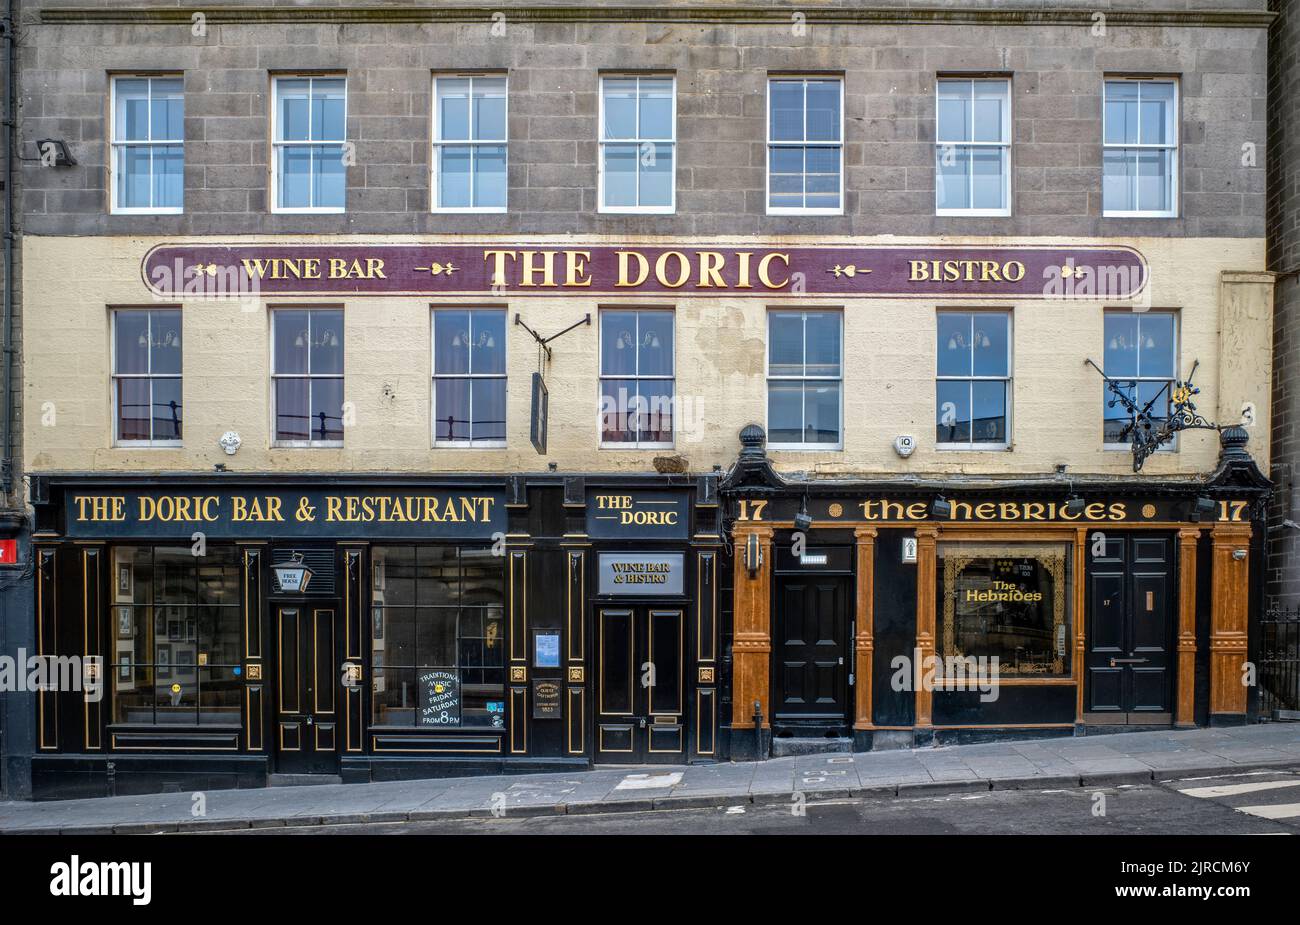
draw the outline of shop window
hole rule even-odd
[[[378,546],[372,550],[372,631],[373,721],[374,725],[426,728],[504,728],[505,690],[504,558],[493,554],[490,548],[463,548],[440,546]]]
[[[436,110],[434,115],[432,193],[433,211],[505,211],[507,199],[507,84],[505,76],[438,76],[434,80]]]
[[[113,683],[113,722],[121,724],[158,725],[238,725],[241,721],[241,569],[235,547],[208,546],[204,555],[195,556],[190,547],[114,546],[109,633],[111,648],[106,651]]]
[[[112,311],[112,383],[115,429],[114,440],[116,445],[179,445],[182,438],[183,422],[182,369],[182,314],[179,309],[133,310]]]
[[[941,448],[970,449],[1005,449],[1010,443],[1011,364],[1011,315],[1006,312],[956,312],[940,311],[937,318],[936,391],[936,444]]]
[[[601,364],[600,369],[600,435],[602,447],[667,448],[673,446],[675,393],[674,364],[674,313],[668,310],[608,310],[600,311]]]
[[[768,80],[768,133],[767,210],[769,214],[840,214],[843,210],[842,194],[843,146],[842,81],[837,78],[778,77]]]
[[[272,387],[276,442],[281,445],[313,445],[340,446],[343,439],[344,336],[343,311],[335,309],[274,309],[272,314]]]
[[[507,383],[506,350],[506,311],[498,309],[434,309],[433,314],[433,430],[435,446],[505,447],[506,443],[506,405]]]
[[[184,103],[183,80],[180,76],[118,77],[111,81],[112,157],[111,208],[114,213],[180,213],[183,207],[184,129]]]
[[[997,678],[1072,678],[1073,633],[1071,543],[1003,543],[947,542],[938,544],[938,592],[940,603],[936,632],[937,677],[951,679],[978,671],[985,677],[993,675],[995,657]]]
[[[1173,217],[1177,215],[1178,123],[1177,84],[1170,80],[1128,79],[1107,79],[1104,86],[1103,140],[1103,215],[1111,216],[1150,217]]]
[[[675,207],[675,80],[671,77],[602,77],[600,92],[600,136],[599,203],[601,212],[645,212],[672,213]]]
[[[781,311],[768,312],[767,416],[769,443],[775,449],[842,449],[842,314],[834,311]]]
[[[936,212],[940,215],[974,215],[997,216],[1010,214],[1010,144],[1011,140],[1010,81],[1006,79],[939,79],[937,84],[936,156],[935,163],[936,189]]]
[[[1104,331],[1104,371],[1138,408],[1149,408],[1157,426],[1169,417],[1177,360],[1177,315],[1172,312],[1135,312],[1123,310],[1105,312]],[[1132,424],[1134,416],[1128,412],[1110,389],[1103,382],[1103,437],[1106,448],[1127,450],[1132,443],[1124,429]],[[1167,448],[1174,449],[1177,443],[1170,443]]]
[[[346,189],[346,80],[342,77],[274,77],[272,201],[276,212],[340,212],[344,210]]]

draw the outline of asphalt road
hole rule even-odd
[[[1118,787],[996,791],[913,798],[863,799],[808,803],[800,808],[791,803],[645,812],[514,818],[476,818],[463,820],[257,829],[252,834],[467,834],[692,835],[801,834],[805,835],[976,834],[1220,835],[1241,834],[1300,834],[1300,768]]]

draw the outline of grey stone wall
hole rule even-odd
[[[1265,31],[1259,28],[1111,25],[1099,36],[1087,24],[809,24],[804,35],[782,23],[512,22],[507,8],[504,36],[493,36],[489,23],[214,23],[199,37],[185,23],[51,23],[40,12],[67,5],[48,2],[26,6],[22,132],[29,158],[39,137],[67,138],[79,163],[63,170],[25,164],[23,206],[27,234],[187,234],[392,232],[690,234],[1215,235],[1263,235],[1264,170],[1242,166],[1242,145],[1265,143]],[[627,217],[596,213],[597,93],[600,72],[609,69],[660,69],[675,72],[678,84],[678,207],[675,215]],[[341,215],[274,215],[267,208],[269,72],[326,69],[347,71],[350,136],[358,161],[348,172],[347,212]],[[183,70],[186,90],[185,215],[144,217],[107,215],[104,163],[108,74],[120,70]],[[764,215],[766,78],[770,71],[837,72],[845,75],[845,215],[811,218]],[[1103,77],[1115,73],[1177,74],[1181,79],[1181,206],[1177,219],[1105,219],[1101,217],[1101,117]],[[1008,218],[936,218],[934,214],[934,83],[941,72],[997,72],[1013,76],[1013,215]],[[429,214],[431,72],[485,68],[509,71],[509,213],[502,215]],[[1196,9],[1204,4],[1163,1],[1127,8]],[[1264,0],[1239,0],[1215,8],[1259,11]],[[1106,10],[1119,5],[1067,2],[1052,6]]]
[[[1300,473],[1300,5],[1293,0],[1273,0],[1280,14],[1269,35],[1272,52],[1269,73],[1270,124],[1267,217],[1269,237],[1268,267],[1281,275],[1276,280],[1274,326],[1273,480],[1278,483],[1269,513],[1269,553],[1267,561],[1267,595],[1279,605],[1290,608],[1300,606],[1300,529],[1284,525],[1287,520],[1300,524],[1300,488],[1295,481]]]

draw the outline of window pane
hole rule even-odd
[[[312,157],[310,146],[293,146],[280,149],[281,161],[281,168],[278,186],[280,208],[308,208],[311,204]]]
[[[274,328],[274,354],[272,373],[277,374],[307,374],[308,343],[310,336],[307,311],[281,309],[272,312],[272,320]]]
[[[601,384],[600,411],[602,443],[635,442],[638,416],[642,409],[635,379],[602,379]]]
[[[780,146],[769,148],[769,152],[772,174],[782,174],[802,175],[804,168],[804,153],[805,149],[801,146]]]
[[[319,208],[341,208],[345,206],[346,192],[346,167],[344,163],[344,148],[340,146],[313,146],[313,175],[312,206]]]
[[[937,317],[937,375],[942,376],[969,376],[972,372],[972,352],[971,348],[972,316],[967,313],[940,312]]]
[[[312,431],[311,440],[343,440],[342,424],[343,380],[339,379],[313,379],[311,383],[311,421]]]
[[[637,313],[629,311],[605,311],[600,314],[602,347],[601,356],[601,374],[606,376],[615,375],[635,375],[637,371]]]
[[[807,108],[806,141],[840,141],[840,81],[826,81],[814,80],[807,83]]]
[[[453,547],[422,547],[414,547],[414,575],[416,579],[415,602],[422,607],[454,606],[461,602],[461,581],[459,559],[457,549]]]
[[[672,205],[673,195],[673,184],[674,146],[670,144],[656,144],[641,159],[641,169],[639,205],[667,207]]]
[[[1167,211],[1171,210],[1170,152],[1163,151],[1138,151],[1137,156],[1137,208],[1142,211]]]
[[[417,701],[418,695],[415,683],[415,668],[375,668],[373,673],[373,720],[376,725],[414,726],[416,722]],[[385,660],[388,653],[383,653]]]
[[[181,78],[162,78],[152,80],[152,127],[151,136],[153,140],[181,141],[184,137],[183,122],[184,107],[183,82]]]
[[[346,139],[345,83],[344,79],[315,79],[312,84],[312,140],[339,141]]]
[[[805,383],[804,395],[805,407],[804,431],[803,442],[810,443],[838,443],[839,437],[840,383]]]
[[[1005,161],[1006,157],[1006,149],[974,148],[971,152],[972,192],[971,208],[982,209],[1002,209],[1006,207]]]
[[[640,406],[638,410],[637,430],[641,441],[652,442],[671,443],[673,439],[673,409],[674,385],[672,380],[642,380],[639,384]]]
[[[1175,139],[1174,124],[1174,85],[1170,83],[1147,82],[1140,85],[1140,141],[1144,144],[1173,144]]]
[[[1137,388],[1137,403],[1140,410],[1145,410],[1150,405],[1148,412],[1158,424],[1169,418],[1171,398],[1171,386],[1169,381],[1139,381]]]
[[[129,79],[117,79],[114,83],[116,98],[114,118],[114,140],[149,140],[148,125],[148,79]]]
[[[1108,81],[1105,85],[1105,144],[1130,144],[1139,142],[1138,123],[1138,83],[1129,81]]]
[[[507,194],[506,147],[502,146],[477,146],[474,155],[474,180],[473,203],[474,207],[505,207]]]
[[[415,547],[376,547],[372,564],[373,599],[376,605],[401,606],[414,606],[416,602],[415,589]],[[380,626],[378,636],[384,632]]]
[[[970,115],[970,99],[971,85],[970,81],[945,81],[939,81],[937,109],[937,133],[936,140],[941,143],[946,142],[959,143],[971,140]]]
[[[383,611],[384,625],[383,629],[385,646],[384,657],[385,665],[414,665],[417,659],[416,640],[416,609],[412,607],[385,607]]]
[[[197,673],[193,667],[185,668],[178,667],[177,654],[188,653],[188,647],[168,645],[158,646],[158,658],[155,670],[155,721],[159,724],[194,724],[198,721],[197,708],[198,696]]]
[[[803,375],[804,339],[804,329],[802,313],[796,312],[769,312],[769,374],[775,376]]]
[[[635,79],[622,79],[610,78],[602,81],[602,91],[604,99],[604,139],[630,139],[636,137],[636,99],[637,83]]]
[[[472,336],[472,350],[470,370],[476,375],[505,373],[505,311],[476,311],[469,314]]]
[[[277,140],[308,140],[310,131],[309,79],[278,79],[275,87],[279,98],[279,117],[277,127]]]
[[[460,208],[472,206],[471,189],[471,146],[440,146],[439,151],[439,207],[444,208]]]
[[[118,192],[118,206],[122,208],[151,208],[151,169],[152,146],[132,146],[118,149],[120,170]]]
[[[504,141],[506,137],[506,80],[502,78],[479,78],[474,81],[474,139],[479,140],[491,140]]]
[[[142,374],[148,372],[149,349],[149,311],[119,311],[114,313],[115,362],[114,372],[120,374]]]
[[[153,382],[152,403],[153,427],[153,440],[180,440],[182,436],[182,381],[178,378],[154,378]]]
[[[472,436],[470,426],[470,379],[436,379],[434,385],[435,440],[442,441],[469,440]]]
[[[150,371],[155,374],[180,374],[182,370],[181,361],[181,312],[174,310],[149,312],[151,333],[150,354]]]
[[[152,689],[153,685],[152,668],[140,666],[137,661],[128,657],[126,652],[112,672],[113,680],[113,718],[115,723],[150,724],[154,723]]]
[[[984,142],[1005,142],[1004,130],[1009,102],[1009,84],[1004,80],[974,81],[973,140]]]
[[[840,180],[840,147],[807,147],[805,151],[807,174],[805,178],[805,197],[804,206],[808,208],[837,208],[839,204]]]
[[[969,174],[970,169],[970,148],[952,145],[941,145],[936,150],[936,191],[937,207],[941,209],[961,209],[970,208]]]
[[[638,151],[636,145],[606,145],[604,151],[605,164],[604,187],[605,206],[610,207],[636,205],[637,171]]]
[[[806,342],[805,367],[804,374],[810,376],[838,376],[840,372],[841,342],[841,315],[836,312],[809,312],[806,316],[805,330]]]
[[[972,428],[972,442],[1006,443],[1006,383],[1002,381],[974,381],[972,385],[973,411]]]
[[[974,376],[1008,376],[1008,343],[1010,318],[1007,314],[982,313],[974,315]]]
[[[672,80],[642,79],[640,83],[641,102],[640,107],[639,137],[643,139],[673,139],[673,84]]]
[[[238,606],[197,608],[198,640],[199,651],[208,654],[210,665],[240,665],[240,627],[241,611]],[[238,587],[232,589],[231,599],[238,603]]]
[[[209,667],[198,670],[198,695],[199,701],[198,720],[200,724],[217,724],[238,725],[241,721],[241,711],[244,683],[243,678],[235,675],[233,667]]]
[[[433,312],[434,336],[434,375],[464,374],[469,373],[470,313],[466,311],[440,309]]]
[[[796,381],[768,381],[768,423],[769,439],[772,443],[783,444],[802,443],[803,429],[803,383]]]
[[[457,608],[451,607],[419,608],[415,613],[415,663],[417,667],[455,667],[457,663]]]
[[[770,90],[769,113],[769,129],[770,141],[804,141],[804,89],[802,80],[772,80],[769,84]]]
[[[673,372],[674,351],[673,334],[674,313],[662,311],[656,312],[639,312],[638,375],[663,376],[671,376]]]
[[[1134,211],[1138,208],[1135,199],[1134,168],[1135,162],[1128,149],[1106,150],[1103,154],[1103,210],[1117,212]]]
[[[1102,383],[1103,399],[1103,438],[1106,443],[1128,442],[1131,435],[1122,435],[1123,428],[1132,420],[1132,416],[1124,407],[1106,383]],[[1118,380],[1115,384],[1127,398],[1136,399],[1136,383],[1132,380]]]
[[[150,440],[151,403],[149,380],[144,378],[117,379],[118,425],[118,440]]]
[[[310,428],[308,394],[308,381],[304,379],[275,379],[276,399],[276,440],[307,440],[310,436]]]
[[[505,421],[506,407],[506,378],[500,378],[471,380],[473,414],[472,439],[502,441],[506,439]]]
[[[343,361],[344,342],[343,315],[342,311],[323,311],[317,310],[310,313],[311,344],[309,362],[309,371],[314,375],[342,374],[344,370]]]
[[[936,384],[936,441],[940,443],[965,443],[970,441],[970,381],[939,380]]]
[[[437,78],[437,92],[439,109],[438,128],[440,140],[470,140],[470,79],[447,78]]]
[[[1138,340],[1138,326],[1137,315],[1126,312],[1107,312],[1104,317],[1104,339],[1105,339],[1103,368],[1109,377],[1132,377],[1139,375],[1137,346]]]
[[[1138,373],[1145,377],[1175,377],[1175,316],[1170,313],[1150,313],[1139,316],[1137,320],[1139,341],[1138,360]]]
[[[183,204],[183,147],[178,145],[172,146],[157,146],[153,148],[153,208],[180,208]]]

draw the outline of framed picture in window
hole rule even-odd
[[[115,590],[116,600],[129,602],[133,601],[133,571],[130,563],[118,563],[116,574],[116,586]]]
[[[183,638],[182,634],[183,630],[183,621],[179,619],[169,619],[167,626],[167,638],[170,640],[178,640]]]
[[[133,624],[131,608],[123,606],[116,608],[117,616],[117,633],[118,637],[128,639],[133,636]]]
[[[373,639],[381,641],[384,637],[384,620],[382,608],[376,607],[372,609],[373,621]]]
[[[121,691],[134,689],[133,654],[132,642],[119,642],[116,647],[116,661],[118,665],[116,690]]]
[[[170,680],[172,672],[171,668],[172,662],[172,651],[170,645],[161,644],[156,647],[156,668],[155,672],[157,680]]]

